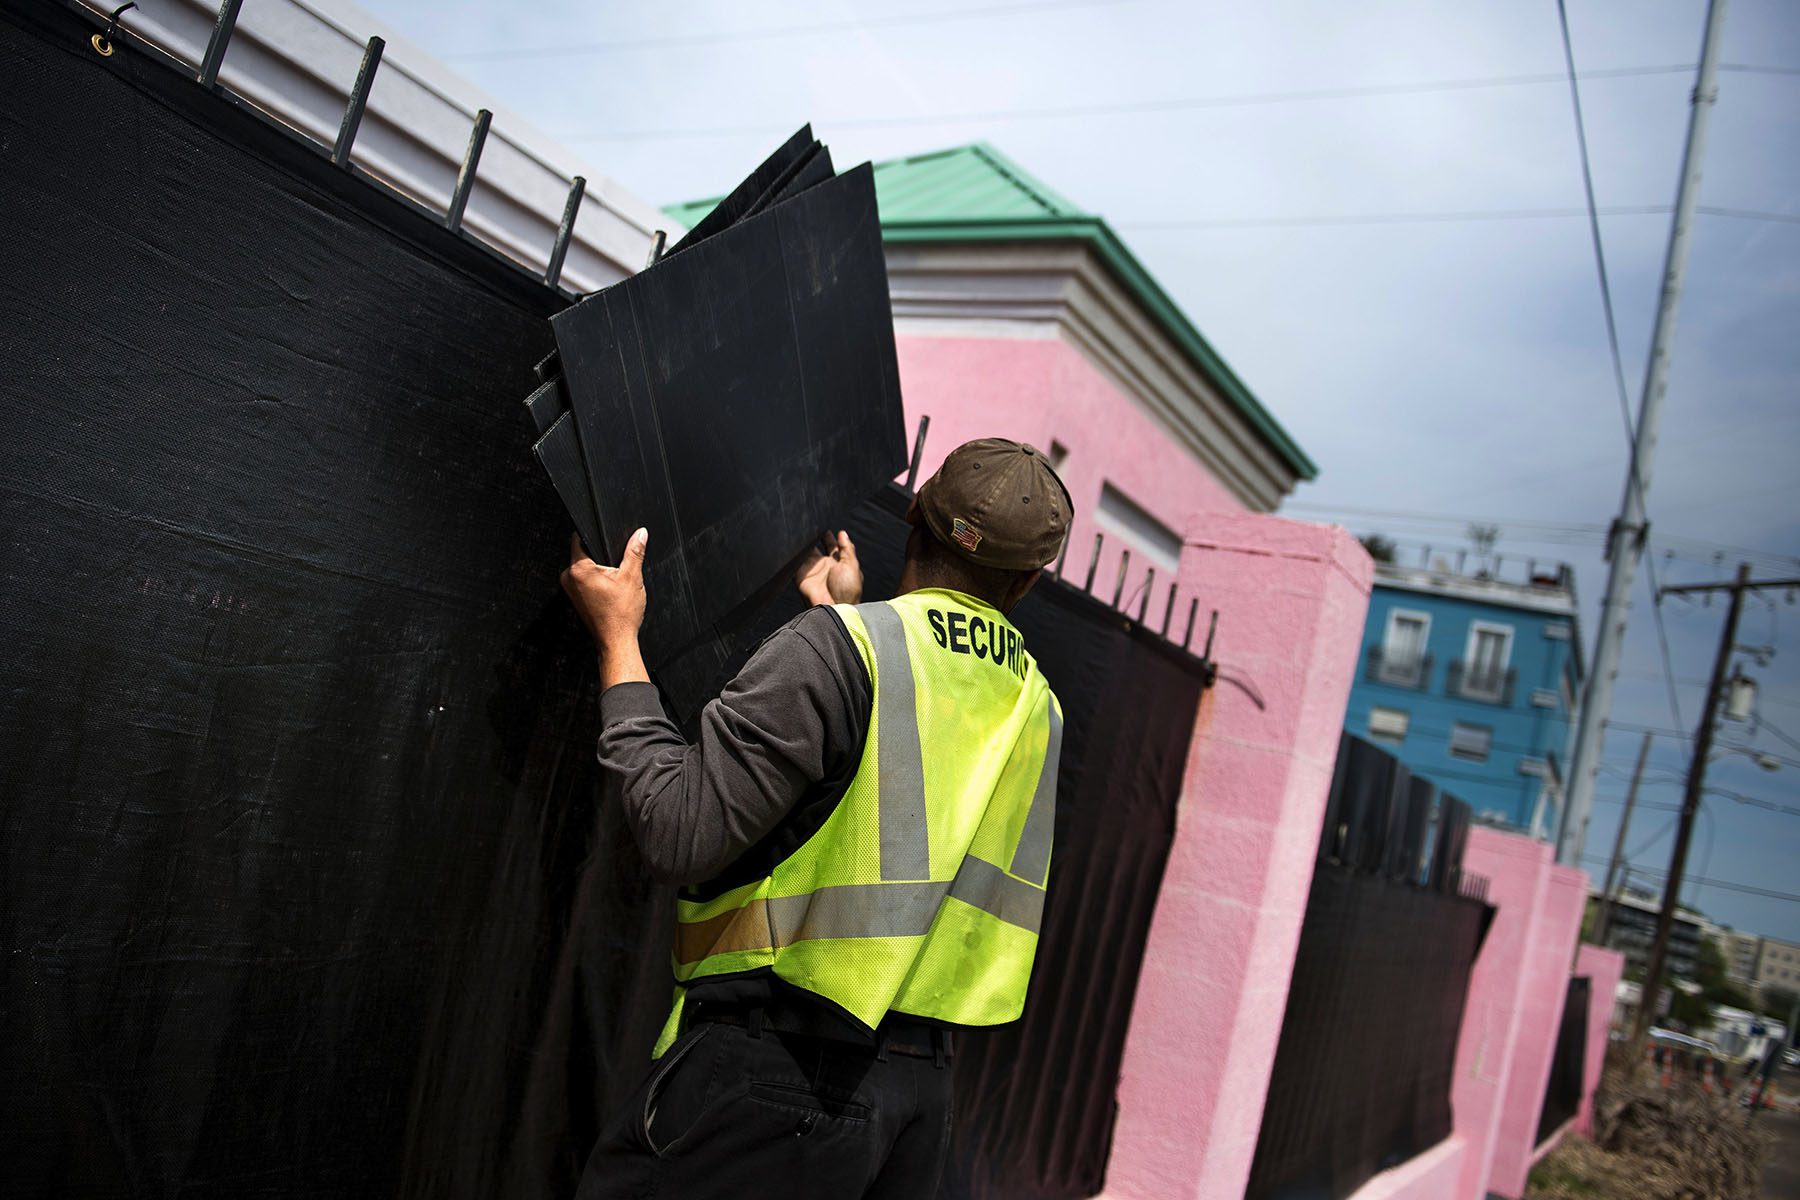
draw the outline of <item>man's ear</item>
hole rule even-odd
[[[1001,612],[1009,612],[1028,594],[1043,575],[1043,568],[1038,568],[1028,573],[1019,575],[1008,589]]]

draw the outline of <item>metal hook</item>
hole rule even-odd
[[[217,17],[196,77],[201,86],[211,89],[216,85],[228,45],[233,35],[243,0],[222,0]]]
[[[908,493],[916,492],[917,477],[921,469],[923,450],[930,419],[929,414],[921,414],[907,476],[906,489]]]
[[[332,154],[332,163],[341,168],[349,164],[354,141],[364,115],[375,75],[385,49],[385,40],[378,36],[372,36],[368,40],[346,107]]]
[[[564,210],[547,264],[544,280],[547,285],[553,288],[558,286],[578,213],[585,194],[586,181],[584,176],[577,175],[572,178],[570,189],[566,196]]]
[[[1125,548],[1121,552],[1118,575],[1111,607],[1116,610],[1120,608],[1123,597],[1123,592],[1130,561],[1130,548]]]
[[[114,52],[113,43],[117,35],[120,18],[125,11],[137,7],[136,0],[130,0],[112,11],[105,34],[93,34],[89,41],[95,51],[104,57],[111,57]]]

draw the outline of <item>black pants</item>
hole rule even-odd
[[[757,1037],[739,1025],[700,1022],[669,1049],[620,1115],[604,1129],[582,1175],[576,1200],[691,1200],[779,1195],[782,1200],[929,1200],[935,1193],[947,1149],[951,1116],[951,1071],[937,1059],[889,1050],[883,1055],[845,1042],[783,1034],[764,1028]]]

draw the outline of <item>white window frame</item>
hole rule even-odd
[[[1493,752],[1493,728],[1471,722],[1455,721],[1447,740],[1447,752],[1449,756],[1464,761],[1486,763],[1491,759]],[[1457,743],[1457,731],[1458,727],[1485,732],[1486,739],[1486,747],[1479,758],[1471,754],[1458,752]]]
[[[1428,656],[1427,652],[1432,622],[1430,612],[1395,607],[1388,610],[1382,644],[1382,665],[1376,676],[1382,682],[1415,687],[1422,686],[1424,681],[1421,677],[1424,661]],[[1398,623],[1402,618],[1418,621],[1422,627],[1419,642],[1419,654],[1408,670],[1402,671],[1393,667],[1391,658]]]
[[[1383,705],[1373,705],[1370,710],[1367,727],[1369,737],[1373,740],[1390,744],[1402,744],[1410,730],[1410,711]],[[1396,715],[1399,719],[1399,733],[1378,731],[1376,727],[1376,713]]]
[[[1530,704],[1534,707],[1556,710],[1562,703],[1560,690],[1539,688],[1532,691]]]
[[[1461,689],[1465,695],[1476,698],[1499,699],[1503,693],[1505,676],[1510,667],[1510,655],[1516,631],[1512,625],[1477,620],[1470,623],[1464,651]],[[1475,650],[1481,633],[1497,634],[1501,637],[1503,649],[1496,670],[1496,686],[1492,690],[1480,689],[1472,685]]]

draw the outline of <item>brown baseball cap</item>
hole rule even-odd
[[[1033,446],[1001,438],[971,440],[951,452],[937,471],[918,491],[917,500],[926,525],[937,539],[959,555],[979,565],[1011,570],[1034,570],[1056,561],[1067,536],[1074,511],[1071,497],[1047,459]]]

